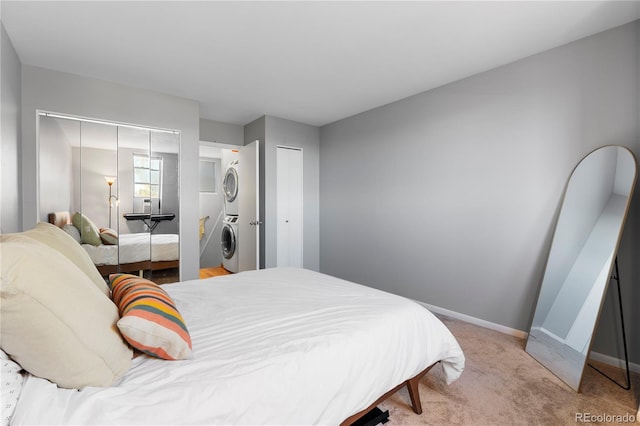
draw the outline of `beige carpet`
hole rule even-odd
[[[421,380],[420,391],[423,413],[417,416],[411,409],[408,393],[404,388],[378,407],[391,413],[387,426],[432,425],[572,425],[581,424],[579,417],[591,424],[619,424],[613,416],[636,415],[640,398],[640,375],[632,373],[632,389],[628,392],[587,366],[580,394],[575,392],[532,358],[524,350],[525,342],[521,339],[460,321],[442,317],[443,321],[457,338],[466,356],[466,368],[459,380],[448,386],[444,382],[441,366],[437,365]],[[625,381],[624,371],[597,364],[621,382]]]

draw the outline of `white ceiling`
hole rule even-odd
[[[319,126],[413,95],[640,18],[640,1],[441,1],[269,2],[162,1],[112,2],[1,1],[0,8],[1,19],[23,64],[32,65],[107,80],[196,100],[200,103],[200,117],[231,123],[245,124],[265,114]]]

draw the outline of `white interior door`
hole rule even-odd
[[[284,266],[303,267],[303,173],[302,150],[297,148],[277,147],[276,167],[277,171],[277,266]]]
[[[259,212],[259,141],[255,141],[239,149],[239,164],[238,193],[239,203],[238,215],[239,221],[237,241],[237,245],[239,265],[239,271],[259,269],[259,225],[260,227]]]

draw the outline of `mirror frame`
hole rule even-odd
[[[626,147],[615,145],[607,145],[594,150],[581,159],[572,172],[565,187],[558,217],[525,349],[535,359],[575,390],[579,392],[611,276],[637,178],[637,161],[632,151]],[[583,303],[563,306],[562,301],[577,301]],[[578,212],[583,214],[573,215],[575,207],[582,207]],[[594,283],[588,287],[582,285],[585,281]],[[604,167],[615,161],[613,169]],[[614,199],[613,195],[619,195],[624,198]],[[611,149],[616,149],[615,153],[608,154]]]

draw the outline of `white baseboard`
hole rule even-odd
[[[520,338],[526,339],[528,334],[527,332],[515,329],[491,322],[453,311],[425,303],[417,301],[420,304],[424,306],[432,312],[440,314],[489,329],[497,331]]]
[[[623,369],[626,369],[624,360],[597,352],[591,351],[590,355],[590,359]],[[640,373],[640,364],[629,362],[629,370],[633,372]]]
[[[460,313],[418,301],[415,301],[424,306],[432,312],[443,315],[466,322],[509,335],[524,339],[528,338],[528,332],[515,329]],[[597,361],[620,368],[625,369],[625,364],[624,360],[600,353],[591,351],[590,358]],[[640,364],[629,362],[629,370],[640,374]]]

